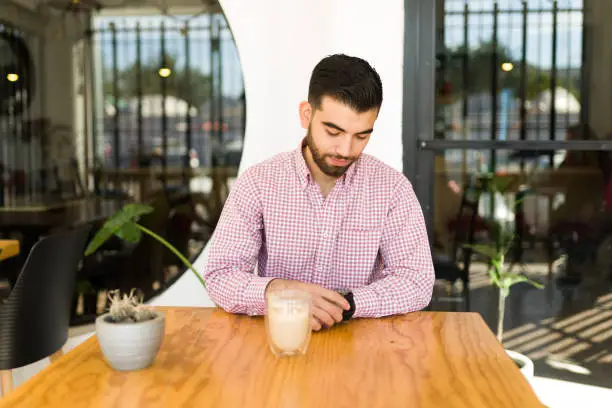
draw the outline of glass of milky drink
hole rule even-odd
[[[312,302],[310,294],[304,291],[289,289],[279,289],[267,293],[266,298],[266,305],[267,311],[265,317],[267,336],[269,345],[273,353],[277,356],[286,356],[301,355],[305,354],[310,340],[311,334]]]

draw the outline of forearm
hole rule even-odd
[[[427,232],[420,205],[408,181],[404,179],[396,188],[394,200],[385,223],[379,251],[382,264],[384,268],[379,274],[380,278],[368,285],[353,290],[355,309],[354,317],[379,317],[416,311],[425,308],[431,300],[435,276]]]
[[[265,291],[268,284],[273,278],[267,277],[260,277],[251,272],[246,272],[230,267],[223,267],[210,270],[205,277],[208,293],[214,303],[228,312],[235,313],[253,315],[263,315],[265,310]]]
[[[420,271],[415,271],[407,269],[398,269],[394,271],[387,271],[385,277],[366,286],[353,290],[355,305],[355,312],[353,317],[359,317],[374,318],[422,310],[430,303],[435,279],[433,268]]]
[[[265,288],[271,279],[258,276],[254,271],[257,264],[262,242],[262,211],[254,176],[252,171],[248,170],[245,174],[237,180],[228,198],[210,244],[207,263],[204,273],[204,278],[210,298],[219,306],[228,312],[255,315],[260,315],[264,313],[265,305]]]

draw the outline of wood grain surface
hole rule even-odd
[[[301,357],[277,358],[268,350],[263,318],[231,315],[218,309],[196,308],[163,308],[167,316],[166,337],[153,367],[137,372],[115,372],[103,360],[95,335],[1,400],[0,407],[290,407],[454,407],[469,408],[542,407],[529,385],[477,313],[438,313],[420,312],[390,318],[352,321],[323,332],[314,333],[307,354]]]
[[[20,249],[18,240],[0,240],[0,260],[8,259],[9,258],[18,255]]]

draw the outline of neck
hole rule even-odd
[[[330,176],[322,172],[314,160],[311,151],[306,145],[302,152],[306,163],[309,170],[314,180],[319,186],[324,195],[332,189],[336,182],[338,178]]]

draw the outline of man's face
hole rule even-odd
[[[323,173],[329,176],[338,178],[342,176],[354,161],[358,159],[368,142],[379,110],[375,108],[362,113],[358,113],[348,106],[330,97],[323,97],[320,108],[314,111],[308,102],[303,102],[300,107],[301,126],[307,130],[306,142],[315,163]]]

